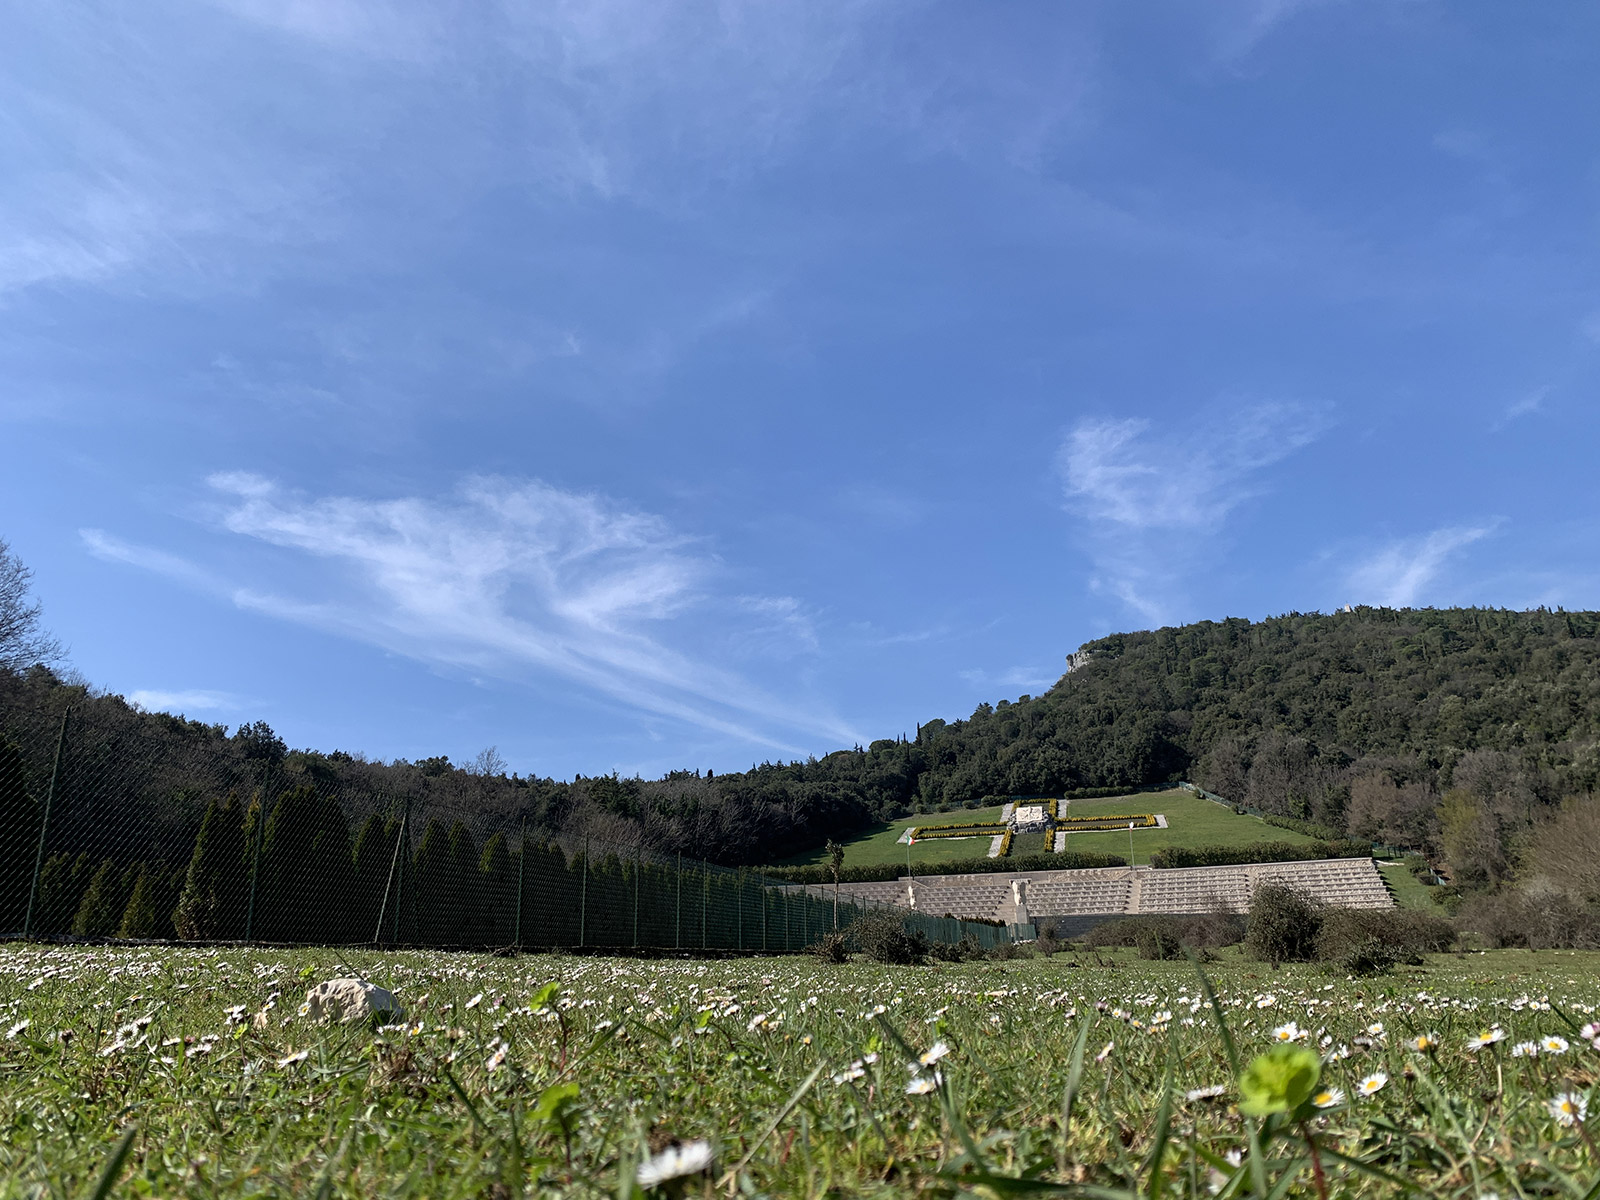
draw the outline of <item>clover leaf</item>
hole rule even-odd
[[[1318,1055],[1308,1048],[1286,1044],[1277,1046],[1255,1058],[1247,1067],[1240,1081],[1241,1102],[1239,1111],[1256,1116],[1292,1112],[1306,1102],[1312,1094],[1320,1076],[1321,1063]]]

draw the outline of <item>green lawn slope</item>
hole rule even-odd
[[[1139,793],[1105,799],[1074,801],[1064,807],[1063,816],[1084,817],[1148,812],[1165,814],[1169,827],[1133,831],[1134,861],[1145,864],[1154,851],[1170,846],[1189,847],[1271,841],[1309,844],[1316,839],[1236,813],[1224,805],[1203,799],[1182,788],[1168,791]],[[844,841],[846,865],[905,864],[908,848],[897,840],[909,825],[999,820],[999,807],[910,816],[860,832]],[[910,848],[913,868],[923,868],[954,860],[986,856],[989,838],[922,840]],[[1126,855],[1130,852],[1128,831],[1069,833],[1067,850]],[[826,852],[818,848],[774,865],[806,865],[826,862]],[[1018,839],[1012,853],[1032,853],[1042,838],[1028,836]]]

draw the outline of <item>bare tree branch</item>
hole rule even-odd
[[[41,605],[36,601],[30,603],[30,582],[33,574],[10,550],[9,544],[0,538],[0,668],[18,671],[38,663],[50,664],[58,662],[64,657],[64,649],[58,641],[40,627]]]

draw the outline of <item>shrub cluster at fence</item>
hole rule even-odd
[[[1304,890],[1269,883],[1256,890],[1247,916],[1223,911],[1191,915],[1142,915],[1105,922],[1084,936],[1086,947],[1133,946],[1145,960],[1180,959],[1186,950],[1209,950],[1244,942],[1252,956],[1267,962],[1316,961],[1338,965],[1344,972],[1360,975],[1378,973],[1399,962],[1417,961],[1422,954],[1444,952],[1454,945],[1458,935],[1451,921],[1425,913],[1399,909],[1354,909],[1325,906]]]
[[[543,837],[515,815],[347,794],[323,781],[266,769],[219,796],[169,788],[161,763],[144,762],[86,738],[75,743],[63,723],[49,753],[31,756],[50,770],[31,770],[21,747],[0,735],[0,936],[498,947],[585,947],[794,951],[878,908],[758,874],[591,839]],[[992,927],[900,911],[896,919],[933,942],[1005,936]]]
[[[1061,853],[1042,853],[999,858],[978,858],[954,860],[927,865],[919,873],[923,875],[943,875],[1121,867],[1128,866],[1126,857],[1110,854],[1069,851]],[[831,867],[825,864],[763,868],[763,874],[789,882],[807,884],[831,883],[833,879]],[[841,867],[840,882],[886,882],[905,877],[904,865],[892,864],[853,865]]]
[[[1350,840],[1304,844],[1282,842],[1266,842],[1198,847],[1166,847],[1151,854],[1150,866],[1157,868],[1178,868],[1235,865],[1268,862],[1284,862],[1342,858],[1372,857],[1372,846],[1369,842]]]

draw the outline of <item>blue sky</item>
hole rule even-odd
[[[1600,606],[1597,503],[1600,157],[1593,5],[1217,3],[444,4],[373,0],[152,0],[136,5],[38,4],[11,12],[0,64],[0,534],[34,570],[49,622],[86,678],[147,705],[221,723],[266,719],[294,745],[462,760],[493,744],[517,771],[556,775],[739,767],[913,731],[916,721],[1047,688],[1080,642],[1115,630],[1348,603]]]

